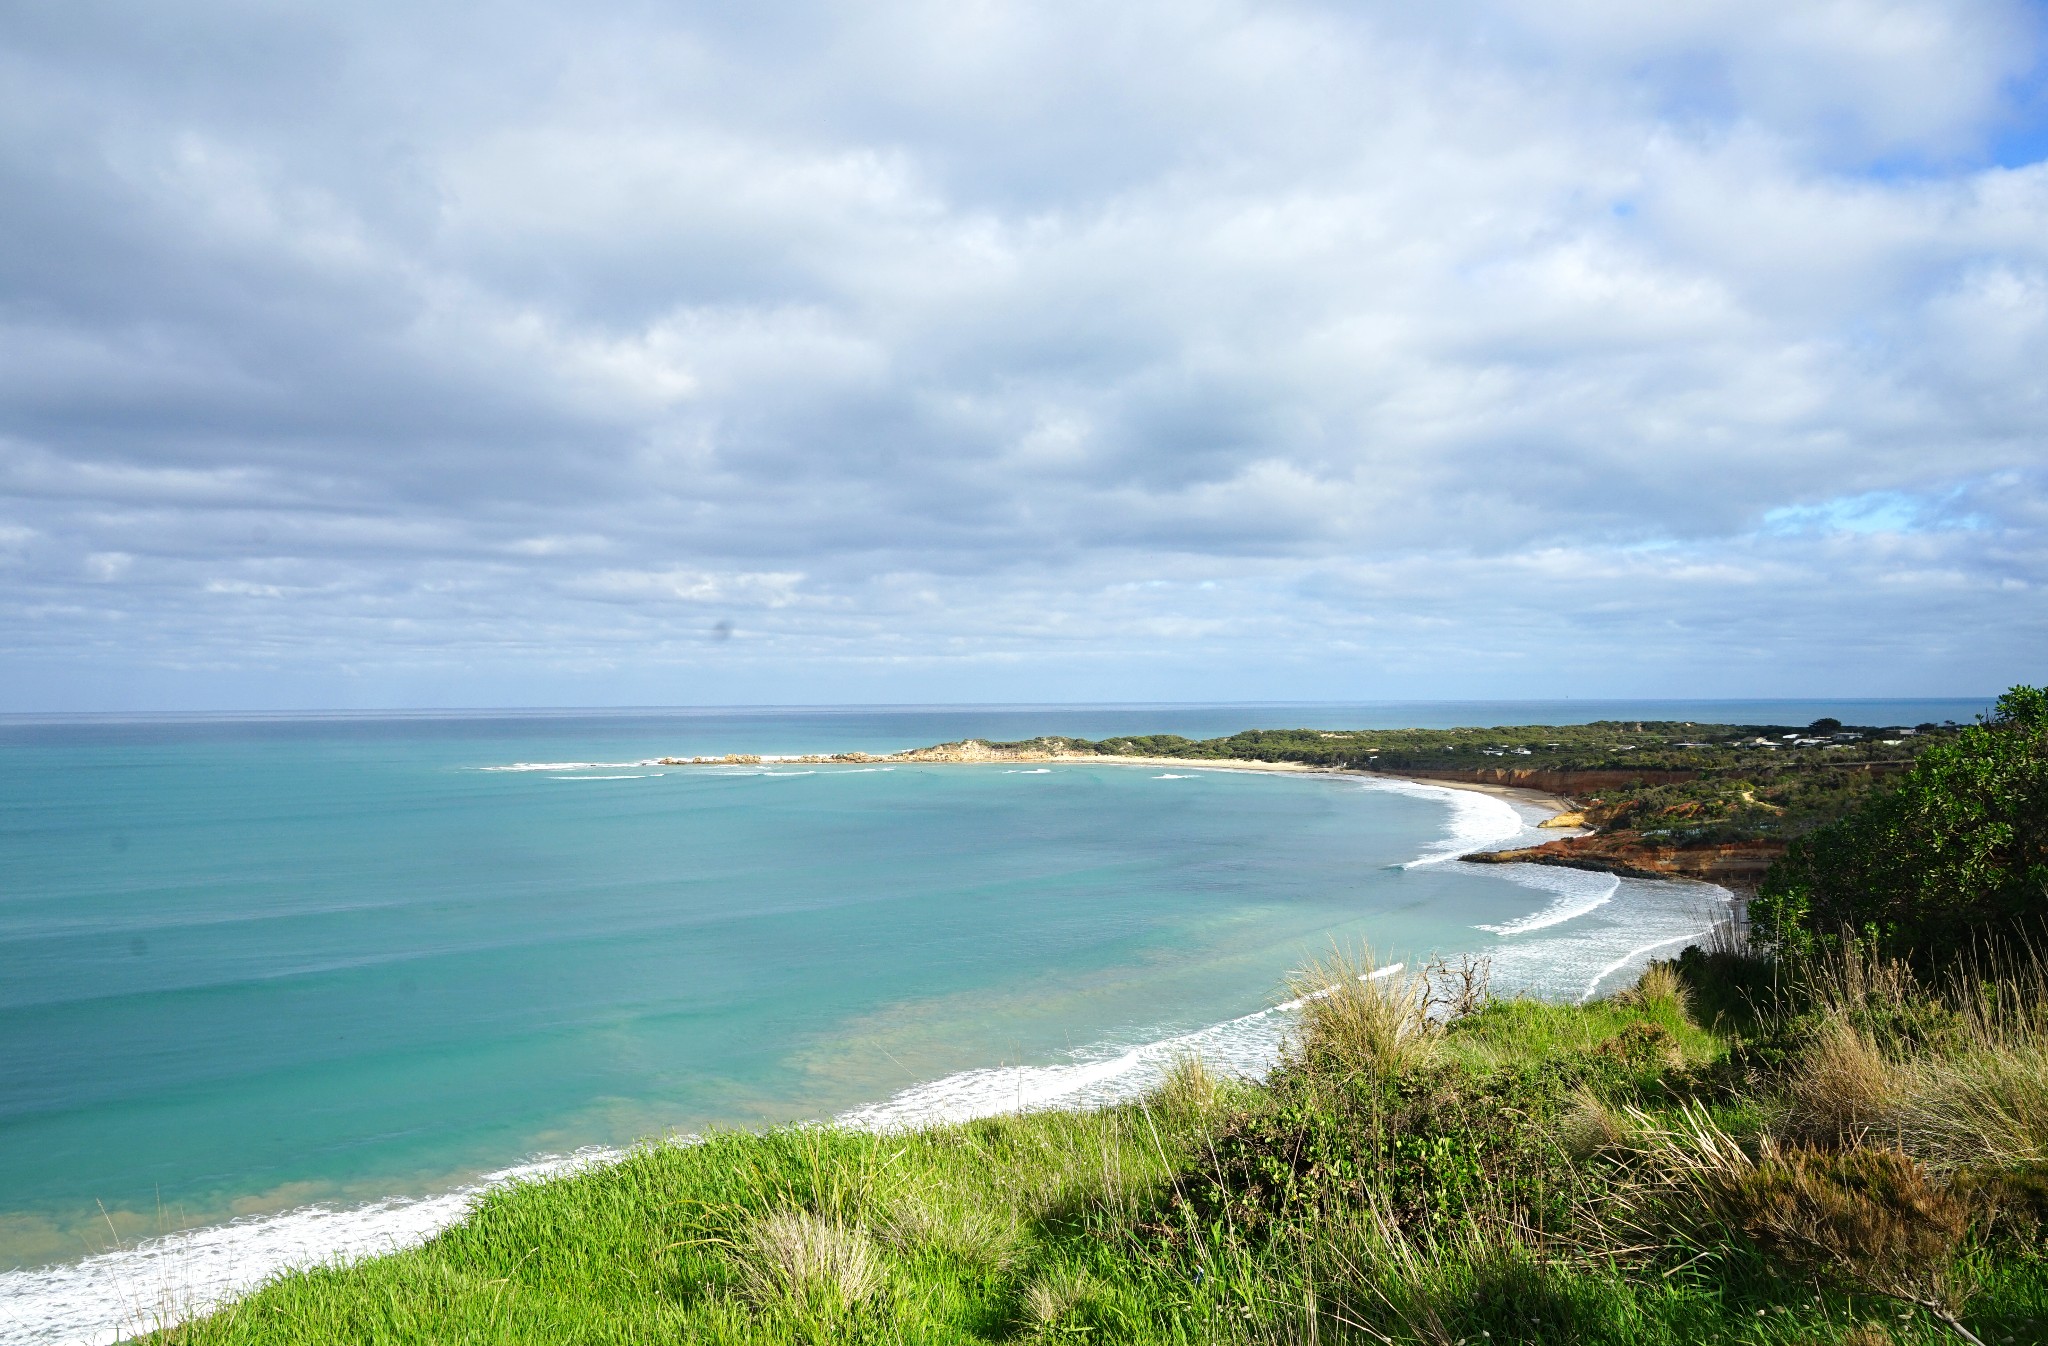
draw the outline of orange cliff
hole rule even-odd
[[[1678,847],[1627,829],[1608,833],[1564,838],[1528,848],[1467,854],[1463,859],[1475,863],[1529,862],[1602,871],[1638,877],[1683,877],[1752,890],[1772,862],[1785,853],[1784,842],[1760,840]]]

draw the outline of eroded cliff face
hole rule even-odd
[[[903,751],[880,760],[921,762],[1047,761],[1069,756],[1060,740],[1047,739],[1014,745],[994,746],[980,740],[968,740]]]
[[[1527,862],[1595,870],[1639,877],[1688,877],[1746,890],[1752,890],[1770,864],[1785,852],[1784,842],[1752,841],[1679,847],[1628,830],[1594,835],[1564,838],[1530,848],[1469,854],[1462,859],[1474,863]]]

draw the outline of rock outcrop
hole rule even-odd
[[[1752,841],[1677,847],[1629,830],[1595,835],[1564,838],[1528,848],[1467,854],[1463,859],[1473,863],[1538,863],[1600,871],[1638,877],[1688,877],[1746,890],[1752,889],[1772,862],[1785,852],[1782,841]]]
[[[1014,744],[993,745],[979,740],[968,740],[903,751],[892,755],[886,760],[908,762],[975,762],[1056,760],[1070,756],[1065,750],[1064,740],[1046,739]]]

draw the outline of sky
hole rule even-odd
[[[2048,6],[2011,0],[1439,0],[1435,3],[1003,2],[303,4],[275,0],[71,1],[0,7],[0,711],[1057,701],[1371,700],[1432,697],[1973,695],[2048,677]]]

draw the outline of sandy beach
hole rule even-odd
[[[1407,777],[1396,773],[1320,767],[1297,763],[1231,759],[1211,759],[1191,760],[1183,758],[1105,756],[1089,757],[1048,757],[1043,759],[1049,763],[1126,765],[1180,769],[1208,769],[1325,775],[1366,779],[1397,780],[1419,785],[1436,786],[1484,793],[1547,810],[1552,816],[1575,810],[1577,805],[1561,796],[1529,788],[1488,783]]]

